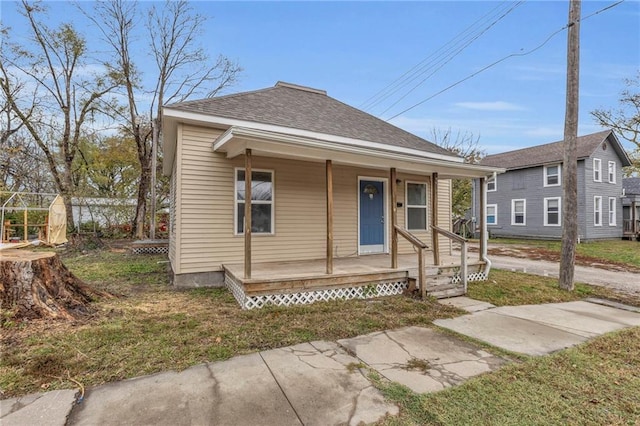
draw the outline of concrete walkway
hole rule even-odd
[[[435,392],[456,385],[473,376],[495,370],[507,362],[475,345],[438,330],[419,327],[406,327],[333,342],[318,341],[236,357],[226,361],[198,365],[180,372],[170,371],[95,387],[87,390],[83,400],[76,404],[77,390],[64,390],[32,395],[0,401],[0,423],[4,426],[33,424],[46,425],[352,425],[373,423],[385,416],[398,414],[398,407],[386,401],[367,378],[370,369],[376,370],[383,378],[403,384],[416,392]],[[640,324],[640,312],[624,306],[605,306],[598,301],[497,308],[490,304],[463,297],[444,301],[472,313],[454,319],[436,320],[435,324],[512,351],[534,355],[541,355],[571,346],[606,332]]]

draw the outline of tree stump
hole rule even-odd
[[[90,305],[94,297],[109,295],[93,289],[72,274],[62,262],[57,254],[52,252],[34,252],[14,249],[0,251],[0,293],[2,310],[14,311],[15,318],[33,319],[40,318],[47,318],[72,320],[91,315],[94,311]]]

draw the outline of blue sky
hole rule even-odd
[[[472,133],[480,138],[480,144],[489,154],[563,139],[567,33],[562,30],[534,53],[508,59],[472,78],[406,112],[401,112],[507,55],[529,51],[567,24],[568,1],[487,2],[483,1],[417,2],[213,2],[197,1],[192,5],[198,12],[211,18],[201,40],[213,56],[223,54],[239,62],[244,69],[239,83],[226,92],[235,92],[270,87],[280,80],[327,90],[329,95],[355,107],[362,107],[367,100],[491,11],[514,9],[399,102],[403,92],[366,111],[385,119],[400,113],[392,123],[429,140],[433,128]],[[581,24],[580,135],[600,130],[588,113],[596,107],[615,107],[624,79],[633,77],[640,67],[640,1],[628,1],[585,20]],[[49,6],[53,19],[73,17],[70,2],[51,2]],[[615,2],[582,1],[583,18]],[[15,17],[13,4],[2,2],[2,22],[9,25]],[[485,18],[483,29],[493,21]],[[396,100],[398,104],[382,113]],[[435,63],[434,55],[428,63]]]

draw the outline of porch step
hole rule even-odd
[[[450,280],[445,282],[441,280],[442,275],[425,275],[426,283],[426,289],[427,295],[439,299],[464,295],[465,293],[462,283],[451,283]],[[417,278],[413,276],[409,276],[408,280],[408,292],[412,292],[417,290]],[[440,282],[436,281],[440,280]]]

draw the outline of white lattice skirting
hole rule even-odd
[[[167,254],[169,251],[169,247],[165,245],[166,246],[157,246],[137,247],[132,249],[133,254]]]
[[[320,301],[325,301],[341,299],[347,300],[352,299],[364,299],[383,296],[397,295],[402,293],[407,287],[408,283],[406,279],[387,281],[363,286],[329,289],[291,293],[284,293],[268,295],[248,296],[244,293],[242,286],[236,282],[228,274],[225,278],[225,283],[227,287],[233,294],[235,298],[243,309],[248,309],[261,308],[267,305],[282,306],[288,306],[298,304],[308,304]]]
[[[467,276],[467,282],[479,281],[483,281],[487,279],[487,277],[485,273],[481,271],[482,272],[478,272],[470,273]],[[456,274],[458,275],[453,276],[451,280],[452,285],[453,284],[457,284],[462,282],[462,278],[460,274]]]

